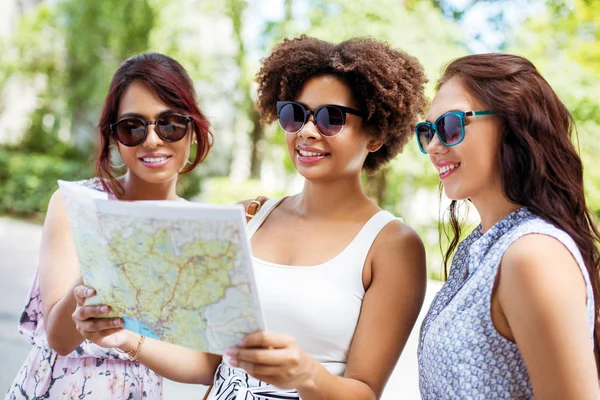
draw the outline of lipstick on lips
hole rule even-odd
[[[438,171],[439,176],[442,180],[449,176],[457,170],[460,166],[460,162],[456,161],[452,161],[448,160],[449,161],[440,161],[435,164],[435,166]]]

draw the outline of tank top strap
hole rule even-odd
[[[361,271],[363,267],[369,252],[374,242],[379,234],[387,224],[394,220],[398,220],[402,221],[402,219],[397,217],[385,210],[381,210],[372,216],[363,226],[359,232],[343,252],[343,256],[353,260],[353,262],[360,266]]]
[[[261,207],[254,217],[247,223],[247,227],[246,229],[248,240],[250,240],[255,233],[260,227],[273,210],[285,197],[280,198],[268,199]]]

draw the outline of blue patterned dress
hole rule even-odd
[[[418,352],[420,390],[423,399],[533,399],[533,391],[525,364],[517,346],[497,332],[490,317],[491,296],[495,278],[503,254],[514,241],[527,234],[538,233],[556,238],[570,251],[580,267],[587,289],[587,307],[590,331],[590,350],[593,344],[594,308],[592,288],[582,257],[575,243],[569,235],[550,224],[525,208],[521,208],[494,225],[485,235],[480,225],[460,244],[454,257],[448,280],[436,296],[422,325]]]

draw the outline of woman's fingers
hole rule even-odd
[[[295,344],[295,339],[291,336],[275,332],[263,331],[259,331],[248,335],[241,341],[238,347],[249,348],[254,348],[258,347],[267,348],[286,348]]]
[[[72,317],[76,324],[77,329],[83,334],[85,332],[94,332],[103,331],[108,329],[123,328],[123,322],[121,318],[96,318],[109,312],[109,307],[105,306],[83,306],[77,308]]]
[[[77,324],[77,326],[80,332],[89,332],[87,333],[99,332],[123,327],[123,323],[121,319],[117,318],[116,319],[110,318],[93,318],[81,322]]]
[[[273,366],[278,366],[295,360],[290,353],[289,349],[255,349],[235,348],[231,348],[227,350],[226,354],[234,360],[238,362],[249,362],[249,363]]]
[[[86,286],[82,285],[77,285],[73,290],[74,297],[76,298],[77,304],[82,307],[85,303],[86,299],[95,295],[95,290]]]
[[[256,378],[264,381],[274,377],[279,377],[282,373],[280,366],[267,365],[255,364],[251,362],[239,361],[237,362],[232,364],[232,365],[243,369],[250,375]]]
[[[78,306],[73,314],[73,318],[83,321],[92,318],[100,318],[106,315],[110,311],[110,307],[105,305],[96,305],[94,306]]]

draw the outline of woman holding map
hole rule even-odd
[[[295,167],[305,179],[304,189],[298,194],[265,202],[246,227],[252,244],[254,273],[267,329],[247,336],[235,347],[229,349],[217,368],[213,356],[189,351],[153,340],[140,341],[140,336],[131,332],[124,336],[108,321],[95,318],[102,315],[98,307],[80,306],[74,317],[81,333],[98,344],[110,344],[135,353],[141,362],[169,379],[214,385],[207,398],[220,400],[245,399],[370,399],[379,398],[415,323],[425,295],[426,275],[424,247],[416,232],[388,212],[380,209],[365,193],[361,185],[362,170],[373,173],[397,155],[411,136],[419,115],[426,105],[423,89],[426,79],[421,66],[416,59],[378,40],[362,38],[348,40],[337,45],[303,36],[278,44],[264,61],[256,79],[259,87],[257,107],[264,122],[278,121],[285,134],[288,153]],[[77,288],[78,301],[83,305],[88,287]]]
[[[184,69],[178,62],[164,55],[152,53],[135,56],[122,64],[113,77],[99,122],[100,148],[96,164],[97,178],[81,182],[83,186],[105,192],[121,200],[175,200],[178,175],[192,170],[204,159],[210,148],[211,141],[208,122],[196,104],[193,83]],[[43,231],[39,265],[26,306],[20,321],[20,331],[34,346],[6,395],[6,399],[37,398],[67,398],[154,399],[162,397],[162,378],[146,366],[134,361],[138,353],[117,351],[111,343],[94,344],[79,333],[72,318],[77,306],[74,290],[81,282],[78,260],[67,220],[63,198],[58,190],[50,200]],[[127,172],[119,177],[115,174],[122,166],[115,167],[114,157],[117,150]],[[190,160],[191,147],[197,147],[194,157]],[[99,307],[100,312],[107,313],[108,307]],[[215,356],[215,365],[220,361]]]

